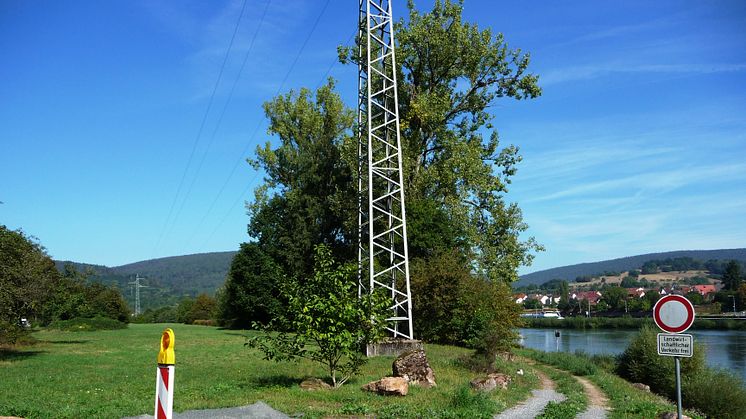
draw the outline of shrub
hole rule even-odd
[[[693,407],[704,413],[709,417],[716,417],[722,419],[732,419],[743,418],[746,413],[746,389],[740,378],[724,370],[705,369],[701,372],[682,381],[682,398],[686,405]]]
[[[68,320],[59,320],[52,323],[49,327],[55,329],[66,331],[85,331],[108,330],[122,329],[127,328],[127,324],[114,319],[98,316],[100,317],[88,318],[76,318]]]
[[[203,320],[197,319],[199,320],[195,320],[191,323],[194,325],[210,326],[214,326],[216,325],[216,321],[211,319]]]
[[[632,340],[626,350],[620,355],[617,370],[618,374],[632,382],[639,382],[649,385],[654,392],[675,399],[675,367],[673,357],[661,356],[657,354],[657,332],[652,326],[644,325],[637,336]],[[682,377],[691,378],[705,370],[704,352],[701,345],[694,345],[694,357],[681,359],[681,371]]]

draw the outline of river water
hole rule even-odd
[[[610,354],[614,355],[622,353],[637,332],[633,330],[603,330],[557,329],[560,333],[560,337],[555,339],[555,329],[520,329],[520,333],[523,337],[522,345],[529,348],[551,352],[557,351],[568,352],[574,352],[580,350],[590,354]],[[746,382],[746,331],[702,330],[692,330],[685,332],[694,336],[695,345],[704,345],[708,365],[727,369],[738,375]]]

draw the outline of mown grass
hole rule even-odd
[[[523,356],[529,357],[543,363],[551,365],[566,371],[577,370],[579,365],[585,364],[593,366],[579,369],[590,373],[584,374],[588,379],[599,387],[608,396],[611,410],[608,416],[612,419],[645,418],[655,418],[662,412],[677,412],[675,403],[654,394],[637,389],[628,382],[609,371],[608,357],[593,357],[583,354],[549,353],[528,349],[518,349],[517,353]],[[702,418],[702,415],[695,412],[687,411],[684,413],[693,418]]]
[[[176,324],[131,324],[128,329],[91,332],[41,331],[34,334],[40,343],[21,349],[0,351],[0,415],[13,415],[31,418],[63,418],[96,417],[109,418],[152,413],[155,381],[155,361],[161,332],[166,326],[174,329],[176,341],[175,411],[247,405],[261,400],[288,414],[302,413],[307,418],[340,415],[374,415],[378,417],[433,417],[456,418],[488,417],[528,397],[531,389],[537,387],[538,381],[534,373],[516,377],[515,371],[520,368],[529,371],[530,367],[522,363],[501,362],[499,367],[515,379],[508,390],[484,394],[473,392],[467,383],[477,375],[467,370],[458,359],[471,353],[463,348],[434,345],[425,346],[439,386],[428,390],[413,385],[407,397],[394,399],[360,391],[363,384],[391,374],[392,357],[372,358],[360,375],[338,390],[311,392],[302,391],[297,384],[307,377],[326,378],[322,366],[310,362],[278,363],[263,360],[260,352],[243,346],[245,333],[208,327]]]

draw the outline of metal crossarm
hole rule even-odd
[[[413,339],[412,314],[402,167],[402,156],[400,136],[393,23],[391,11],[391,0],[359,0],[358,73],[358,228],[359,296],[374,292],[378,288],[384,288],[391,297],[390,314],[387,328],[395,338]]]

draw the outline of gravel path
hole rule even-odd
[[[537,370],[536,372],[540,379],[542,390],[532,390],[533,396],[523,403],[494,416],[494,419],[522,419],[533,418],[539,415],[550,401],[560,402],[566,399],[565,396],[555,391],[555,383],[544,374]]]
[[[522,419],[533,418],[539,415],[550,401],[560,402],[566,399],[566,397],[552,389],[548,390],[532,390],[533,396],[525,402],[494,416],[494,419]]]
[[[608,400],[604,393],[594,384],[584,377],[575,376],[576,379],[584,386],[586,395],[588,399],[588,409],[584,412],[578,415],[575,419],[606,419],[608,407]]]
[[[280,412],[263,402],[259,401],[251,405],[232,408],[228,408],[201,410],[195,410],[172,414],[174,419],[245,419],[287,419],[290,417]],[[125,419],[148,419],[153,418],[153,415],[143,415],[139,416],[124,418]]]

